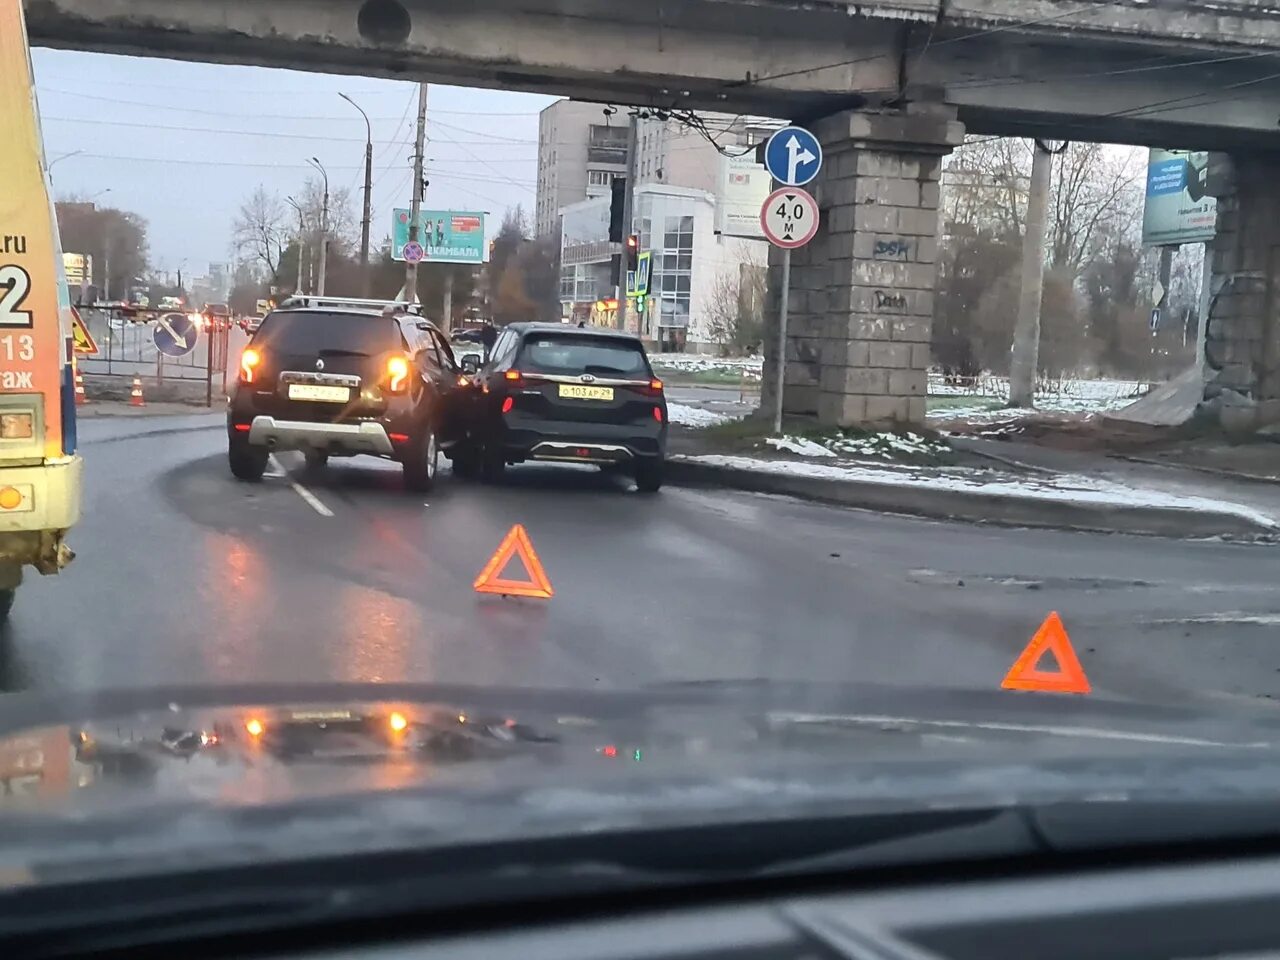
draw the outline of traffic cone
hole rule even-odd
[[[140,407],[145,405],[143,397],[142,384],[139,376],[135,376],[131,390],[130,405]]]
[[[75,368],[74,381],[75,405],[80,406],[88,403],[84,385],[83,376],[77,365]]]

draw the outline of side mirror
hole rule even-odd
[[[469,374],[474,374],[479,371],[481,364],[481,358],[475,354],[468,353],[463,356],[460,361],[460,366],[463,372]]]

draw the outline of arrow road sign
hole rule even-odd
[[[807,130],[799,127],[787,127],[772,135],[765,149],[765,164],[771,176],[781,184],[792,186],[804,186],[816,177],[822,165],[822,148],[815,136]]]
[[[803,189],[786,187],[776,191],[766,199],[761,211],[761,222],[766,238],[775,245],[785,249],[794,249],[806,245],[815,235],[819,225],[819,212],[815,199]]]
[[[153,339],[158,351],[170,357],[181,357],[191,352],[195,347],[199,337],[198,329],[193,321],[188,315],[174,312],[162,315],[157,319],[153,331]]]

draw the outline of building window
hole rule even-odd
[[[598,170],[588,170],[588,186],[609,186],[616,175],[608,171]]]

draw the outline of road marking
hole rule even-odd
[[[830,724],[856,726],[874,726],[884,728],[904,728],[934,727],[943,729],[978,730],[1023,733],[1040,733],[1053,736],[1190,746],[1263,748],[1271,745],[1266,742],[1226,742],[1192,737],[1099,728],[1027,723],[982,721],[977,722],[883,715],[783,713],[768,713],[765,718],[770,725]]]
[[[272,453],[269,457],[269,461],[276,469],[281,471],[294,491],[310,506],[318,513],[325,517],[334,517],[333,512],[311,492],[287,474]]]

